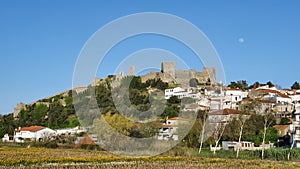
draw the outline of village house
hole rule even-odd
[[[198,102],[203,106],[209,106],[211,111],[212,110],[230,109],[234,109],[238,110],[239,109],[239,105],[240,103],[243,99],[248,97],[248,93],[247,91],[243,91],[239,89],[214,88],[210,87],[206,87],[204,92],[206,97],[210,100],[209,105],[207,101],[205,105],[203,101],[202,103]]]
[[[225,93],[224,95],[231,98],[229,99],[233,102],[238,102],[243,101],[241,100],[248,97],[248,93],[247,91],[243,91],[239,89],[226,89],[228,90],[224,91]]]
[[[77,127],[71,128],[67,128],[59,129],[55,130],[57,135],[73,135],[81,133],[85,133],[87,130],[82,127],[78,126]]]
[[[296,106],[296,110],[294,114],[295,116],[295,120],[290,126],[291,139],[291,143],[293,143],[292,147],[300,148],[300,104],[297,104]]]
[[[49,128],[41,126],[29,126],[31,127],[27,127],[16,129],[14,132],[14,141],[17,142],[25,142],[26,140],[35,141],[43,141],[47,139],[52,139],[54,135],[55,137],[56,132],[53,130]]]
[[[278,135],[281,137],[285,135],[290,132],[290,125],[274,125],[273,128],[274,128],[278,131]]]
[[[239,142],[231,141],[222,141],[222,149],[225,150],[232,150],[237,151],[238,147],[241,150],[255,150],[255,148],[254,143],[246,141],[241,141],[239,145]]]
[[[162,128],[159,131],[158,136],[158,140],[178,140],[178,134],[176,134],[177,128],[178,130],[178,125],[183,121],[185,121],[182,118],[178,117],[175,117],[171,118],[167,118],[165,123],[162,124]]]
[[[287,95],[282,93],[278,90],[262,89],[255,89],[257,90],[259,94],[263,95],[263,99],[266,100],[273,101],[277,103],[292,103],[292,99]]]
[[[181,99],[185,97],[188,97],[197,99],[200,98],[201,94],[199,92],[195,92],[192,88],[186,89],[184,89],[180,87],[175,87],[177,88],[166,89],[165,92],[165,99],[168,99],[173,96],[177,96],[180,100]]]
[[[5,134],[2,139],[2,142],[13,142],[13,136],[9,134]]]

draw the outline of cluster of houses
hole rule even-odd
[[[165,90],[165,99],[169,99],[170,97],[175,96],[181,99],[187,97],[196,99],[197,105],[192,108],[195,111],[209,109],[209,120],[212,124],[221,121],[226,123],[235,116],[238,116],[241,111],[241,105],[253,98],[258,98],[261,103],[261,107],[258,113],[263,113],[267,109],[271,110],[274,115],[279,118],[284,117],[292,118],[295,117],[289,125],[279,125],[273,126],[279,131],[279,135],[283,136],[284,145],[300,148],[300,90],[296,90],[284,89],[280,90],[275,87],[269,87],[268,85],[245,91],[238,89],[233,89],[225,87],[221,87],[215,88],[210,86],[204,87],[204,92],[199,92],[202,90],[195,88],[184,89],[180,87]],[[162,126],[158,135],[158,140],[178,140],[178,135],[175,134],[178,127],[180,119],[176,117],[174,118],[166,119],[166,122]],[[236,142],[229,141],[223,143],[222,149],[236,149],[238,144],[243,149],[252,150],[256,149],[253,143],[244,141],[239,144]],[[272,143],[271,145],[268,147],[272,147]]]
[[[238,116],[241,111],[240,105],[254,98],[260,98],[259,100],[262,106],[260,112],[263,113],[268,108],[278,117],[287,117],[291,118],[295,117],[289,125],[278,125],[274,126],[282,137],[282,142],[287,145],[300,148],[300,90],[296,90],[284,89],[280,90],[274,87],[264,86],[245,91],[238,89],[233,89],[225,87],[216,87],[208,86],[202,89],[196,88],[189,88],[185,89],[178,87],[165,90],[165,100],[175,96],[180,99],[188,97],[196,100],[194,104],[184,106],[184,111],[193,110],[193,111],[204,110],[209,110],[208,115],[210,123],[216,123],[220,122],[224,123],[228,123],[233,117]],[[13,136],[6,133],[2,139],[3,142],[25,142],[26,140],[37,141],[41,141],[53,138],[54,136],[63,135],[73,135],[78,133],[87,132],[84,128],[79,127],[64,129],[53,130],[49,128],[41,126],[32,126],[15,129]],[[165,122],[162,125],[157,136],[158,140],[178,140],[178,136],[177,132],[178,128],[185,119],[178,117],[171,118],[167,118]],[[245,141],[239,143],[231,141],[224,141],[222,145],[222,149],[231,149],[236,150],[238,145],[240,145],[241,149],[250,150],[256,149],[253,143]],[[87,138],[77,138],[75,142],[82,142],[82,140],[89,142],[96,142],[96,136],[90,136]]]
[[[3,138],[2,139],[3,142],[12,142],[23,143],[26,141],[44,141],[53,139],[55,136],[64,135],[73,135],[85,132],[87,130],[81,127],[69,128],[53,130],[49,128],[41,126],[30,126],[28,127],[24,127],[22,128],[20,127],[14,131],[14,135],[5,134]]]

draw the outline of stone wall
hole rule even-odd
[[[22,103],[18,103],[14,109],[13,115],[14,119],[15,117],[16,119],[21,111],[22,110],[26,110],[26,105]]]
[[[174,80],[175,76],[176,68],[176,63],[174,62],[162,62],[161,67],[161,69],[164,74],[169,74]]]
[[[145,75],[141,76],[141,80],[143,84],[144,83],[148,80],[151,79],[160,79],[164,82],[170,83],[171,84],[175,84],[177,83],[175,79],[176,78],[174,78],[167,73],[157,72],[151,72]]]
[[[216,72],[215,68],[209,67],[204,67],[202,68],[202,72],[198,72],[194,69],[186,70],[177,70],[175,69],[176,63],[174,62],[162,62],[161,69],[162,67],[162,72],[151,72],[145,75],[141,76],[142,81],[143,83],[150,79],[155,79],[159,78],[164,82],[171,83],[180,84],[184,86],[188,86],[189,84],[190,79],[196,78],[197,79],[199,83],[207,83],[209,78],[211,82],[211,84],[215,84],[216,82]]]

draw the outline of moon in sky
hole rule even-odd
[[[238,40],[239,43],[243,43],[245,41],[243,37],[240,37]]]

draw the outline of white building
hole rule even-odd
[[[229,100],[233,103],[236,103],[242,101],[243,99],[248,97],[248,92],[237,89],[227,89],[225,92],[225,97],[231,99]]]
[[[238,147],[241,150],[255,150],[255,148],[254,143],[246,141],[241,141],[240,143],[235,141],[222,141],[222,149],[225,150],[232,150],[237,151]]]
[[[168,99],[173,96],[177,96],[180,100],[181,99],[185,97],[196,98],[194,99],[200,98],[201,94],[198,92],[194,92],[191,88],[187,89],[179,88],[181,87],[175,87],[177,88],[167,89],[165,91],[165,99]]]
[[[177,129],[179,124],[180,117],[176,117],[172,118],[168,118],[165,123],[162,124],[162,128],[159,130],[158,139],[159,140],[178,140],[178,134],[176,134]]]
[[[290,126],[290,130],[292,141],[294,144],[291,146],[298,148],[300,148],[300,106],[298,103],[296,106],[296,110],[294,114],[295,114],[295,121]]]
[[[57,129],[56,132],[57,135],[72,135],[82,133],[87,132],[86,129],[82,128],[84,127],[76,126],[78,127],[71,128]]]
[[[277,103],[292,103],[292,98],[285,94],[284,94],[277,90],[264,89],[261,89],[257,90],[257,91],[263,94],[263,99],[266,100],[273,101]]]
[[[210,110],[232,109],[238,109],[239,105],[239,101],[240,103],[243,99],[248,97],[248,92],[237,89],[233,89],[221,90],[222,89],[216,90],[212,90],[214,89],[209,90],[205,89],[205,95],[209,98],[210,102]]]
[[[16,130],[15,129],[14,136],[14,141],[17,142],[25,142],[26,140],[35,141],[42,141],[47,139],[51,139],[55,136],[56,132],[53,130],[49,128],[40,126],[32,126],[28,127],[20,128]]]
[[[13,142],[13,136],[8,134],[5,134],[2,139],[2,142]]]

